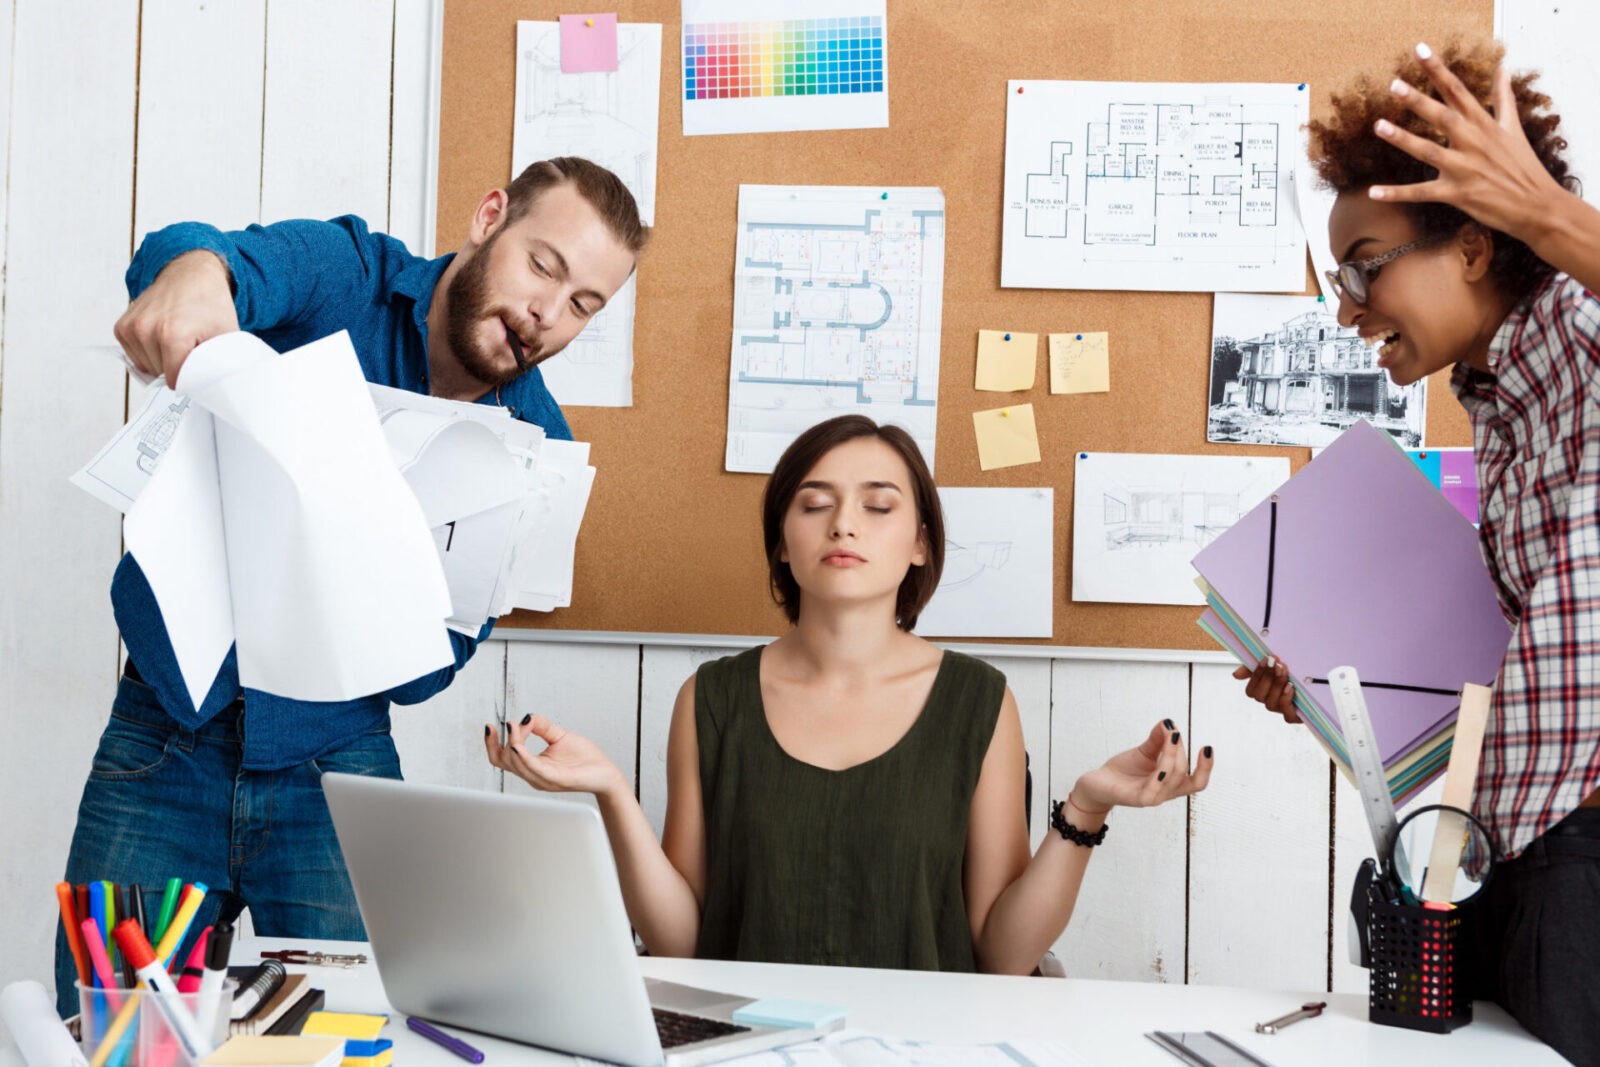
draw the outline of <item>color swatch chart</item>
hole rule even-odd
[[[881,17],[867,16],[752,22],[706,22],[683,25],[685,100],[697,100],[853,94],[884,92],[884,25]]]

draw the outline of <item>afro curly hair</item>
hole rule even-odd
[[[1309,122],[1311,163],[1324,184],[1339,193],[1380,185],[1412,184],[1436,179],[1438,171],[1385,141],[1373,131],[1380,118],[1425,139],[1447,145],[1445,136],[1400,104],[1385,82],[1364,75],[1348,88],[1331,95],[1331,115]],[[1514,74],[1511,84],[1521,125],[1534,153],[1555,181],[1574,192],[1577,186],[1562,155],[1568,144],[1558,132],[1560,116],[1549,112],[1551,98],[1533,88],[1537,72]],[[1505,233],[1484,227],[1494,240],[1489,272],[1502,292],[1519,301],[1555,272],[1522,241]],[[1439,58],[1486,109],[1491,105],[1495,77],[1505,51],[1498,42],[1487,41],[1471,44],[1455,42],[1439,50]],[[1411,217],[1423,239],[1446,239],[1474,220],[1460,210],[1443,202],[1399,204]],[[1436,99],[1440,97],[1416,57],[1407,54],[1397,64],[1392,74]]]

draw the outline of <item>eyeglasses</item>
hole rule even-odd
[[[1436,242],[1428,239],[1419,239],[1401,245],[1379,255],[1338,264],[1333,270],[1323,272],[1338,296],[1347,298],[1357,305],[1365,306],[1369,297],[1369,281],[1376,277],[1381,267],[1408,253]]]

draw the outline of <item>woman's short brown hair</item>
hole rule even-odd
[[[906,431],[894,425],[880,425],[863,415],[843,415],[818,424],[800,434],[779,459],[765,488],[762,505],[763,530],[772,597],[792,624],[799,620],[801,591],[788,563],[781,560],[783,521],[806,476],[827,453],[850,440],[872,436],[892,447],[906,464],[912,483],[911,489],[927,548],[926,564],[911,566],[899,587],[896,602],[896,623],[901,629],[910,631],[939,584],[944,557],[945,541],[942,511],[936,485],[916,443]]]
[[[1397,77],[1437,100],[1439,95],[1415,55],[1406,54],[1381,81],[1366,75],[1331,97],[1331,113],[1309,123],[1311,163],[1324,184],[1339,193],[1362,190],[1375,185],[1412,184],[1435,179],[1439,172],[1376,135],[1373,127],[1380,118],[1429,141],[1446,143],[1443,135],[1400,103],[1388,86]],[[1522,129],[1541,165],[1557,182],[1570,189],[1575,186],[1562,155],[1568,144],[1558,132],[1560,116],[1549,113],[1550,98],[1532,87],[1539,75],[1525,72],[1512,77],[1512,89]],[[1521,240],[1483,226],[1493,239],[1490,273],[1504,294],[1519,301],[1555,271]],[[1440,49],[1439,58],[1485,108],[1492,104],[1494,80],[1505,50],[1496,42],[1485,41],[1470,45],[1457,42]],[[1445,202],[1400,203],[1423,239],[1454,237],[1471,217]]]

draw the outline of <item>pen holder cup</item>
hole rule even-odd
[[[199,992],[157,994],[146,988],[126,989],[91,988],[78,983],[80,1036],[83,1053],[93,1067],[191,1067],[228,1037],[228,1007],[238,983],[230,977],[208,1007]],[[199,1055],[190,1056],[187,1037],[200,1039]]]
[[[1471,972],[1468,933],[1469,908],[1432,909],[1376,899],[1371,902],[1369,917],[1370,962],[1369,1017],[1371,1022],[1437,1033],[1447,1033],[1472,1021],[1472,991],[1474,984]]]

